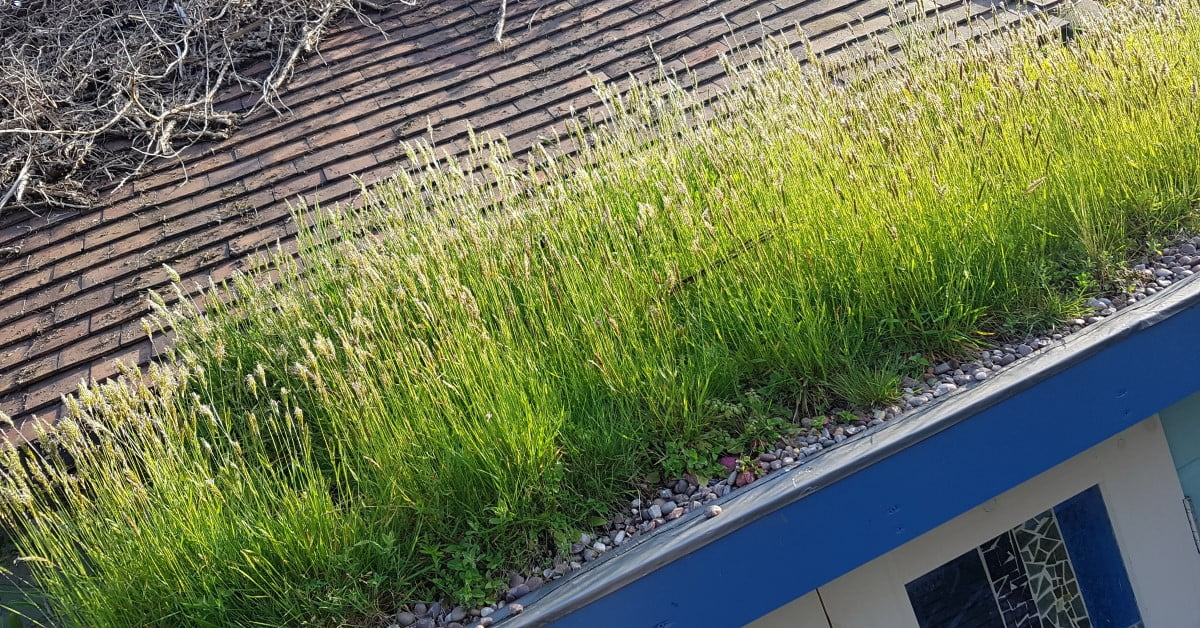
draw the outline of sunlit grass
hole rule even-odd
[[[505,570],[532,566],[593,514],[604,514],[646,474],[675,468],[686,451],[710,461],[761,428],[762,413],[728,410],[763,403],[808,414],[887,401],[916,357],[952,357],[994,337],[1052,325],[1079,309],[1079,277],[1100,277],[1153,241],[1190,226],[1200,186],[1200,7],[1190,0],[1165,8],[1129,2],[1112,9],[1112,22],[1069,47],[1038,48],[1014,35],[1004,50],[911,51],[908,69],[843,88],[778,53],[742,73],[708,122],[686,91],[655,84],[606,98],[612,113],[601,130],[570,133],[576,160],[544,158],[532,172],[510,165],[504,142],[479,142],[480,171],[434,159],[429,149],[413,148],[414,161],[429,165],[424,176],[402,176],[370,192],[366,212],[304,211],[301,260],[279,255],[267,268],[281,283],[268,291],[251,275],[233,282],[231,306],[210,294],[208,313],[160,307],[158,319],[179,331],[176,356],[150,373],[151,387],[129,382],[84,391],[60,427],[43,437],[45,456],[6,451],[2,516],[64,621],[80,625],[274,625],[358,623],[407,601],[440,597],[475,603],[495,593]]]

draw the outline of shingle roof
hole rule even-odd
[[[59,396],[74,389],[81,379],[104,379],[115,375],[114,359],[146,365],[154,351],[139,322],[147,312],[145,292],[167,285],[166,262],[191,283],[225,279],[255,251],[293,235],[287,203],[301,193],[327,203],[352,200],[360,188],[351,175],[372,183],[404,167],[403,141],[427,137],[430,126],[438,146],[458,155],[467,149],[466,128],[504,133],[518,157],[527,152],[548,129],[596,102],[588,72],[601,80],[654,74],[657,54],[669,68],[691,67],[702,87],[716,87],[724,71],[718,55],[728,50],[726,39],[753,40],[765,33],[804,31],[816,53],[850,53],[872,36],[892,47],[898,40],[890,27],[908,19],[937,20],[959,38],[1013,23],[1032,10],[973,0],[941,0],[890,8],[891,0],[716,0],[701,4],[684,0],[530,0],[510,2],[504,41],[492,40],[498,4],[468,0],[424,0],[414,7],[398,4],[373,19],[378,28],[349,19],[329,34],[318,55],[301,66],[283,94],[285,112],[258,111],[229,140],[191,149],[178,161],[166,162],[115,193],[105,195],[92,210],[35,216],[19,211],[0,216],[0,247],[20,247],[20,254],[0,261],[0,410],[20,421],[34,414],[52,419],[59,410]],[[252,96],[230,92],[223,107],[236,111],[249,106]],[[989,21],[968,28],[967,17],[989,16]]]

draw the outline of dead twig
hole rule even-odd
[[[193,143],[226,137],[247,112],[278,101],[278,93],[302,58],[314,52],[332,21],[344,13],[358,14],[358,7],[384,8],[372,0],[124,0],[30,0],[20,3],[0,1],[0,167],[0,210],[23,207],[87,208],[98,183],[117,182],[118,187],[158,158],[178,156]],[[221,101],[225,89],[237,86],[260,97],[250,109]]]
[[[497,43],[501,43],[503,36],[505,24],[507,0],[501,0],[499,14],[499,18],[494,31],[494,39]]]

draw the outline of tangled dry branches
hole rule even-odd
[[[0,211],[14,207],[86,207],[95,184],[122,184],[157,157],[170,157],[197,141],[226,137],[241,116],[220,106],[216,95],[225,87],[237,84],[258,95],[258,106],[269,104],[300,58],[313,51],[331,20],[340,13],[375,4],[359,0],[0,0]]]

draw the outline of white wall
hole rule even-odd
[[[1096,484],[1100,487],[1146,628],[1195,628],[1200,625],[1200,561],[1183,508],[1181,490],[1158,416],[1154,416],[1044,473],[820,588],[818,601],[813,592],[751,624],[757,628],[793,627],[798,628],[917,628],[917,624],[906,594],[905,584],[986,541]],[[821,616],[812,614],[813,602]]]

